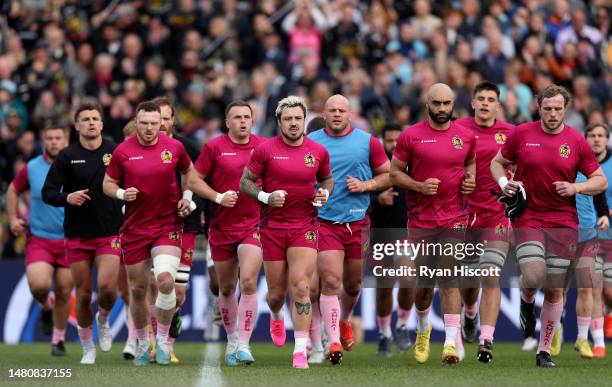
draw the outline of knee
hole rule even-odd
[[[169,273],[162,273],[158,275],[157,280],[157,287],[160,292],[167,294],[171,292],[174,287],[174,280],[171,274]]]
[[[309,298],[310,296],[310,287],[308,281],[304,280],[299,280],[292,285],[292,290],[293,298],[298,299],[302,299]]]
[[[84,288],[86,289],[77,289],[76,295],[76,299],[77,303],[81,305],[85,305],[91,303],[92,297],[92,289],[88,288]]]
[[[116,294],[115,289],[106,287],[99,287],[98,296],[99,299],[104,300],[110,300],[114,299],[115,295]]]
[[[144,301],[146,298],[147,294],[147,290],[146,286],[142,285],[132,285],[130,288],[130,302],[135,301]]]
[[[240,281],[240,285],[241,293],[246,294],[252,294],[256,293],[257,289],[257,278],[241,278]]]
[[[43,284],[35,284],[30,286],[32,294],[35,299],[40,300],[47,297],[49,290],[50,287]]]
[[[344,290],[348,295],[352,297],[356,297],[360,294],[362,286],[362,283],[361,278],[355,278],[357,279],[352,279],[344,284]]]
[[[330,293],[335,294],[339,293],[341,287],[341,283],[339,277],[330,274],[322,277],[322,286],[326,293]]]
[[[269,290],[268,295],[268,302],[270,307],[277,307],[280,305],[284,304],[285,300],[285,296],[284,292],[277,291],[273,290]]]
[[[235,284],[231,283],[226,283],[228,284],[221,284],[219,287],[219,293],[225,297],[228,297],[234,295],[236,287]]]
[[[534,270],[524,271],[521,275],[521,287],[528,289],[537,289],[541,287],[546,279],[546,274],[545,270],[538,270]]]
[[[563,300],[563,289],[561,288],[548,288],[544,289],[544,297],[547,302],[551,303],[555,303],[559,302]]]

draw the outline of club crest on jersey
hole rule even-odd
[[[179,239],[179,233],[177,232],[171,232],[168,234],[168,238],[173,241],[178,241]]]
[[[463,147],[463,143],[462,139],[458,136],[454,136],[452,139],[452,145],[457,149],[462,149]]]
[[[193,260],[193,250],[190,249],[186,251],[185,252],[184,256],[185,260],[186,260],[190,262]]]
[[[504,225],[501,224],[497,226],[496,230],[496,234],[502,236],[500,235],[504,235],[506,232],[506,227],[505,229]]]
[[[259,241],[260,239],[260,235],[258,231],[255,231],[252,236],[252,238]]]
[[[305,164],[307,167],[315,167],[315,158],[311,153],[307,153],[304,158]]]
[[[120,243],[118,239],[113,239],[110,244],[111,244],[111,248],[116,250],[120,249]]]
[[[598,246],[594,244],[591,244],[588,250],[589,252],[589,253],[593,254],[594,257],[595,255],[596,254],[598,250]]]
[[[560,155],[562,158],[567,158],[570,156],[571,152],[570,146],[566,144],[562,144],[559,149]]]
[[[316,234],[312,231],[308,231],[307,233],[306,231],[305,237],[307,241],[312,242],[316,241]]]
[[[577,248],[576,243],[573,243],[573,242],[569,244],[568,248],[570,253],[575,253]]]
[[[498,132],[495,136],[495,140],[497,144],[505,144],[506,140],[506,135],[501,132]]]
[[[464,224],[462,223],[456,223],[453,227],[454,231],[459,232],[465,231],[464,230]]]
[[[107,166],[110,164],[112,157],[112,155],[108,153],[107,153],[103,155],[102,160],[104,165]]]
[[[173,156],[171,152],[167,150],[163,150],[161,154],[161,159],[163,163],[170,163],[172,162],[172,158]]]

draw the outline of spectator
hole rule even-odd
[[[586,24],[587,20],[584,9],[578,8],[571,11],[571,25],[559,31],[557,38],[555,41],[555,47],[557,55],[562,56],[564,47],[567,42],[578,43],[579,37],[588,40],[592,46],[589,51],[589,56],[592,60],[596,58],[596,51],[595,47],[599,47],[602,41],[602,33],[596,28]]]

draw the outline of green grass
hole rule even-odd
[[[312,367],[308,370],[291,370],[291,357],[292,347],[277,348],[269,344],[256,344],[251,348],[257,360],[255,365],[248,367],[221,367],[220,375],[225,386],[273,386],[280,385],[294,387],[305,385],[313,387],[350,385],[395,386],[411,385],[424,386],[545,386],[612,385],[612,362],[609,357],[605,360],[581,360],[569,344],[565,345],[560,356],[554,359],[558,366],[554,369],[539,369],[535,367],[535,353],[522,353],[518,344],[497,343],[494,350],[495,358],[493,364],[481,364],[475,360],[476,345],[466,345],[466,361],[456,366],[445,366],[440,363],[441,345],[433,344],[429,363],[422,365],[417,365],[410,354],[395,354],[387,360],[375,357],[376,345],[370,344],[357,346],[353,352],[345,353],[344,364],[338,368],[325,364]],[[0,386],[6,385],[8,368],[70,367],[75,377],[65,383],[76,386],[129,386],[133,387],[156,386],[176,387],[193,386],[202,381],[204,386],[210,385],[211,380],[201,379],[205,345],[201,343],[177,344],[176,351],[181,360],[181,365],[136,367],[121,358],[120,351],[123,345],[115,345],[110,353],[98,352],[97,365],[79,366],[81,352],[77,344],[68,344],[69,357],[63,358],[51,358],[49,345],[41,344],[12,346],[0,345]],[[11,382],[8,386],[29,385],[41,385],[40,381]],[[223,353],[224,345],[219,352]]]

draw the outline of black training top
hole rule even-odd
[[[79,141],[62,150],[51,167],[46,178],[42,191],[43,199],[45,203],[58,207],[65,206],[64,230],[66,238],[96,238],[117,235],[123,220],[121,209],[122,202],[104,195],[102,186],[106,168],[110,162],[113,152],[117,145],[109,140],[103,139],[102,145],[97,149],[92,151],[83,147]],[[72,206],[67,203],[67,194],[84,189],[89,189],[87,195],[92,199],[87,201],[81,206]]]

